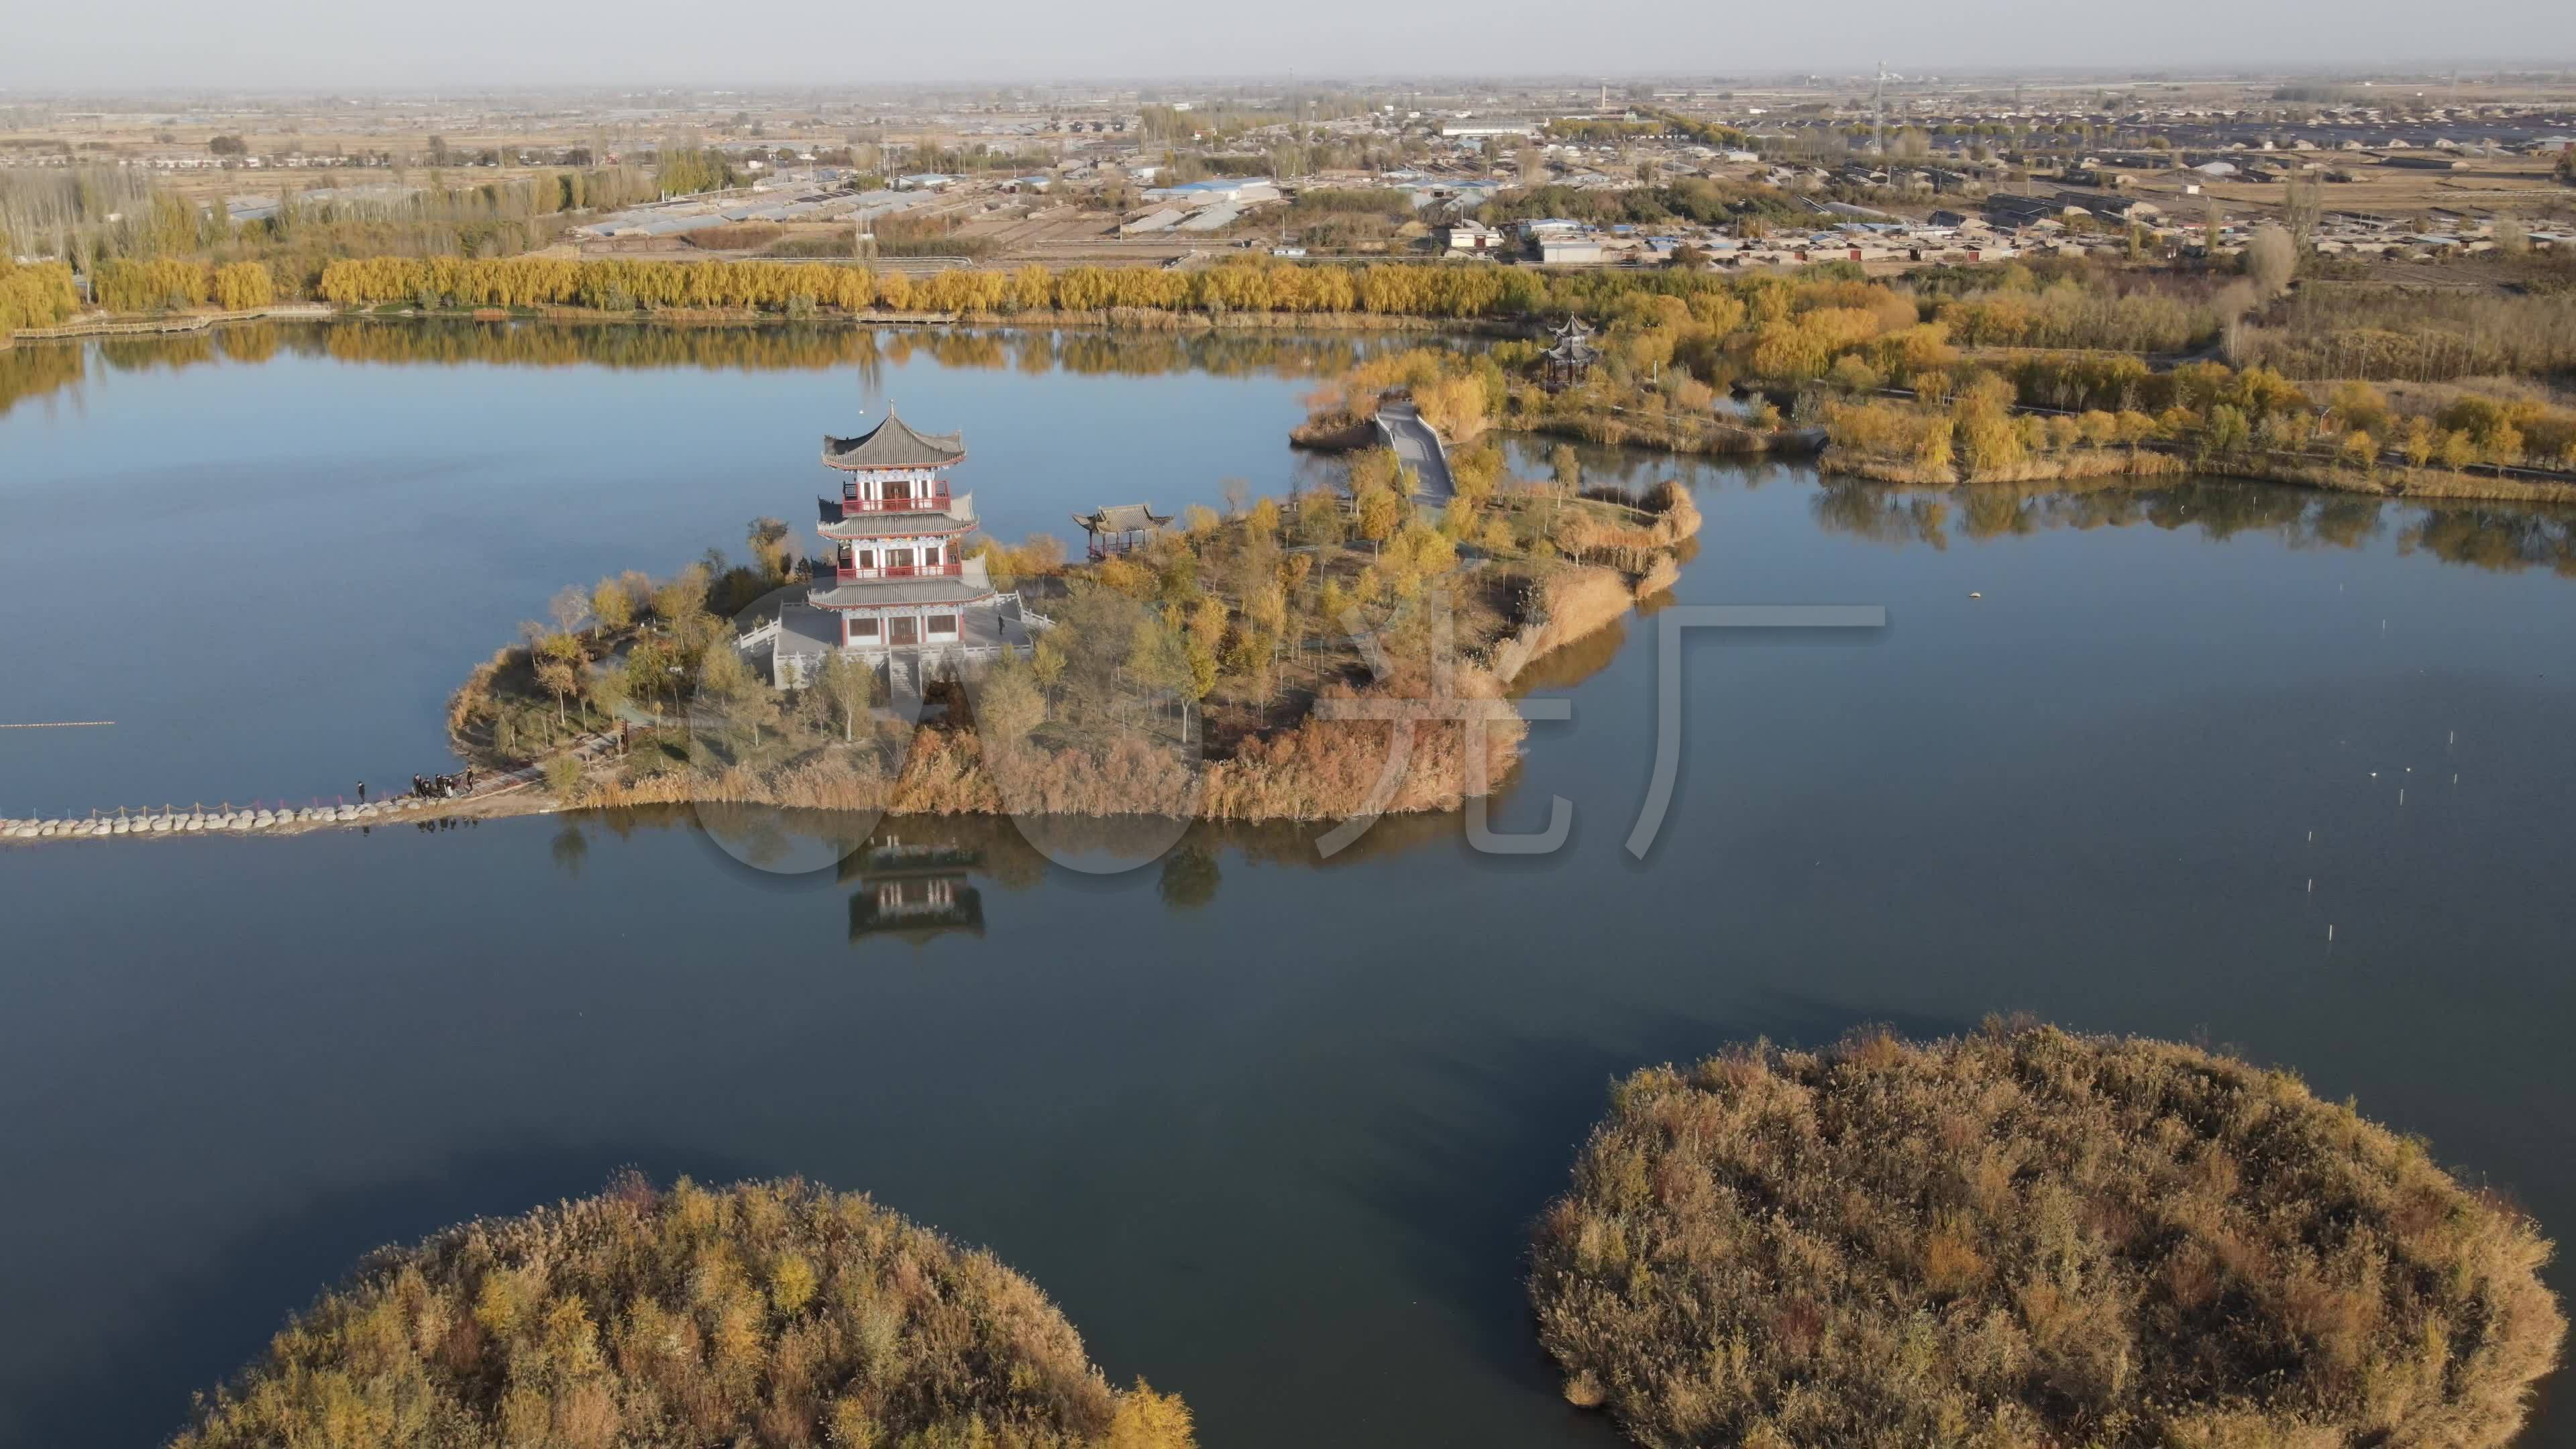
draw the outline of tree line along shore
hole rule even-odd
[[[1554,272],[1484,263],[1292,264],[1260,256],[1195,268],[953,269],[925,277],[852,264],[551,258],[373,257],[330,260],[302,292],[341,311],[690,319],[745,317],[1161,326],[1262,325],[1494,326],[1526,336],[1561,318],[1586,318],[1603,336],[1595,366],[1511,417],[1539,431],[1701,452],[1764,452],[1793,434],[1827,440],[1826,468],[1903,484],[1986,483],[2200,471],[2370,494],[2576,501],[2576,417],[2556,388],[2576,371],[2576,258],[2526,258],[2518,293],[2457,296],[2291,275],[2274,248],[2253,245],[2239,270],[2183,271],[2072,260],[1931,268],[1877,282],[1840,263],[1791,274],[1680,270]],[[113,315],[266,307],[286,294],[259,263],[156,258],[103,261],[94,282]],[[60,324],[78,308],[67,268],[58,263],[0,269],[0,330]],[[1710,404],[1738,390],[1763,399],[1744,417]]]
[[[1506,339],[1480,351],[1362,364],[1352,376],[1398,379],[1429,399],[1423,414],[1446,434],[1500,427],[1712,455],[1819,450],[1824,472],[1929,487],[2208,474],[2378,496],[2576,503],[2576,409],[2563,405],[2548,380],[2576,364],[2576,298],[2564,309],[2566,337],[2516,352],[2498,347],[2479,361],[2534,370],[2528,377],[2414,378],[2411,365],[2380,381],[2351,377],[2298,380],[2270,361],[2220,361],[2216,338],[2250,324],[2234,311],[2249,293],[2118,292],[2087,272],[2056,276],[2010,265],[1979,275],[1927,279],[1919,290],[1847,276],[1754,277],[1730,285],[1628,294],[1600,314],[1589,366],[1572,378],[1547,368],[1545,339]],[[1323,393],[1306,433],[1328,439],[1370,410],[1367,392],[1348,387]],[[2325,356],[2269,343],[2240,349],[2259,356]]]
[[[1346,492],[1200,510],[1137,556],[1069,566],[1053,540],[975,545],[1001,580],[1023,580],[1075,623],[938,706],[920,730],[884,721],[882,688],[853,677],[778,695],[737,669],[727,619],[801,575],[780,523],[760,520],[745,565],[717,556],[677,578],[607,580],[477,671],[453,704],[451,737],[477,764],[556,773],[510,809],[728,799],[919,812],[1140,810],[1224,819],[1336,819],[1367,803],[1396,733],[1426,741],[1388,808],[1446,810],[1511,768],[1517,722],[1407,721],[1349,719],[1397,699],[1500,698],[1516,662],[1588,634],[1668,583],[1699,515],[1677,487],[1634,498],[1588,491],[1570,449],[1539,479],[1507,480],[1493,434],[1520,430],[1715,454],[1821,444],[1825,469],[1903,489],[2096,489],[2188,471],[2279,477],[2350,493],[2556,501],[2576,415],[2526,394],[2402,383],[2297,383],[2275,368],[2070,345],[2115,336],[2138,348],[2188,346],[2227,299],[2089,290],[2085,279],[2009,268],[1908,291],[1851,276],[1578,278],[1583,286],[1628,285],[1603,309],[1581,372],[1552,371],[1542,339],[1508,337],[1475,347],[1354,348],[1281,339],[1237,351],[1316,376],[1308,441],[1355,441],[1383,399],[1401,395],[1453,444],[1455,499],[1423,511],[1388,453],[1360,451]],[[926,346],[1000,366],[1042,338],[1051,363],[1074,343],[1030,330],[1016,349],[989,333],[897,333],[866,348]],[[845,354],[826,340],[868,333],[638,330],[636,337]],[[400,321],[324,328],[325,343],[372,355],[454,335]],[[567,743],[618,723],[642,726],[643,746],[607,763],[562,757]],[[1875,532],[1907,519],[1837,501],[1833,515]],[[1345,625],[1362,617],[1381,654],[1366,662]],[[551,329],[504,329],[514,348],[557,337]],[[1917,526],[1946,511],[1937,500],[1906,513]],[[1104,367],[1138,365],[1105,343]]]

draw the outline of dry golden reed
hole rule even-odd
[[[447,1230],[414,1247],[384,1249],[277,1335],[262,1358],[201,1404],[171,1449],[453,1449],[497,1445],[614,1449],[708,1446],[958,1449],[1189,1449],[1190,1415],[1177,1397],[1110,1387],[1059,1310],[1021,1275],[854,1195],[783,1180],[706,1189],[684,1179],[665,1193],[629,1173],[597,1196]]]
[[[1920,1046],[1868,1031],[1820,1053],[1752,1045],[1683,1069],[1657,1067],[1628,1077],[1537,1230],[1530,1286],[1544,1344],[1566,1371],[1570,1401],[1604,1401],[1636,1440],[1655,1446],[2126,1446],[2205,1449],[2493,1449],[2522,1427],[2532,1385],[2555,1365],[2566,1321],[2538,1273],[2552,1249],[2530,1221],[2496,1198],[2461,1186],[2410,1140],[2314,1096],[2299,1080],[2186,1046],[1989,1023],[1978,1035]]]

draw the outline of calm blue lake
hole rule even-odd
[[[2506,508],[2431,511],[2235,484],[1962,500],[1822,485],[1809,471],[1585,451],[1590,477],[1689,482],[1709,520],[1673,602],[1883,604],[1892,623],[1875,633],[1683,638],[1680,794],[1645,860],[1623,850],[1655,758],[1656,616],[1635,618],[1534,671],[1532,693],[1571,700],[1572,719],[1540,724],[1495,813],[1503,830],[1536,829],[1556,795],[1573,802],[1572,840],[1542,858],[1477,854],[1454,819],[1388,821],[1329,862],[1299,830],[1200,831],[1181,855],[1105,877],[1048,865],[1004,823],[888,822],[875,835],[937,850],[785,874],[738,864],[749,823],[676,812],[264,840],[117,842],[0,850],[0,1443],[146,1445],[369,1247],[593,1188],[626,1163],[659,1177],[794,1174],[861,1190],[1023,1268],[1063,1305],[1107,1370],[1185,1394],[1210,1445],[1611,1445],[1607,1424],[1563,1406],[1522,1307],[1519,1250],[1617,1073],[1759,1035],[1815,1043],[1867,1021],[1938,1034],[2020,1010],[2082,1029],[2204,1039],[2298,1071],[2576,1234],[2571,928],[2576,926],[2576,590],[2567,517]],[[445,692],[562,584],[732,548],[756,513],[807,523],[819,435],[883,415],[968,434],[959,483],[1006,538],[1104,501],[1215,502],[1230,477],[1276,492],[1302,476],[1285,443],[1312,361],[1148,341],[1122,365],[1101,338],[771,353],[648,355],[595,336],[541,362],[524,342],[207,349],[177,359],[91,349],[78,376],[16,393],[0,435],[0,720],[115,719],[106,731],[0,731],[0,812],[340,791],[438,765]],[[2529,1442],[2576,1446],[2576,1416],[2557,1410]],[[957,909],[907,916],[931,877]]]

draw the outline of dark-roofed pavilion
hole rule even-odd
[[[1569,315],[1564,325],[1552,332],[1552,345],[1542,357],[1544,385],[1550,388],[1569,386],[1581,380],[1598,361],[1599,355],[1590,331],[1578,318]]]
[[[1155,514],[1145,502],[1102,507],[1088,514],[1073,515],[1073,521],[1085,530],[1088,557],[1096,560],[1132,550],[1171,521],[1171,516]]]

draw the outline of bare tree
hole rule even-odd
[[[2306,256],[2323,211],[2319,183],[2294,178],[2285,180],[2282,225],[2292,239],[2294,259]]]
[[[2246,248],[2245,257],[2246,273],[2266,300],[2285,294],[2296,271],[2298,256],[2293,236],[2280,226],[2267,223],[2256,229]]]
[[[548,610],[557,632],[568,635],[576,633],[582,625],[592,617],[591,599],[577,586],[568,585],[550,600]]]

